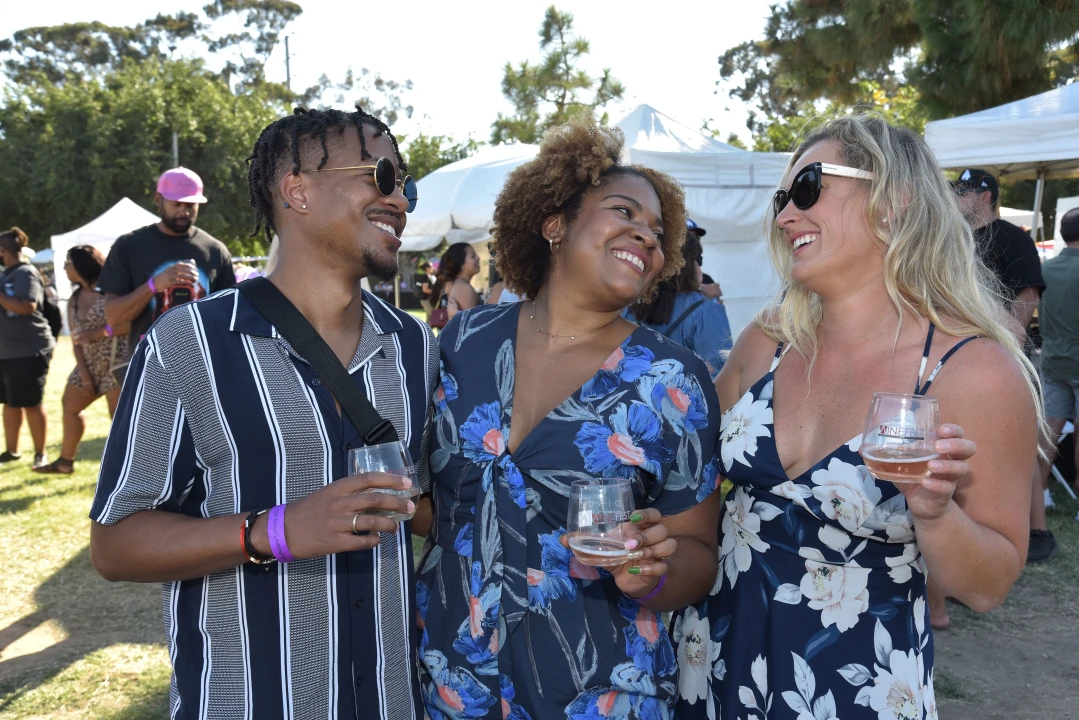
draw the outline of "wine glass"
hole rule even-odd
[[[937,399],[923,396],[892,393],[874,393],[867,417],[861,446],[859,451],[868,470],[876,478],[898,483],[918,483],[930,474],[928,463],[940,457],[934,447],[938,438],[939,408]]]
[[[410,500],[417,503],[421,492],[416,468],[404,443],[399,441],[352,449],[348,453],[349,475],[360,475],[371,472],[379,472],[411,478],[412,485],[408,488],[394,489],[374,488],[365,490],[360,493],[383,493]],[[411,519],[414,513],[404,513],[374,508],[363,511],[362,514],[382,516],[398,522]]]
[[[567,522],[567,535],[570,549],[582,564],[592,566],[611,567],[626,563],[628,552],[624,545],[635,530],[629,519],[635,505],[630,480],[623,478],[579,479],[571,484]]]

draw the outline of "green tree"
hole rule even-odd
[[[182,164],[196,170],[204,180],[209,202],[200,209],[199,225],[240,253],[258,249],[258,242],[248,238],[250,226],[245,159],[262,128],[285,111],[284,106],[257,94],[234,94],[218,75],[208,71],[200,60],[128,60],[101,78],[69,78],[64,83],[8,86],[0,109],[0,164],[7,170],[0,174],[0,216],[27,229],[36,248],[48,245],[49,236],[84,224],[125,196],[151,210],[156,177],[171,164],[171,132],[177,130]]]
[[[892,96],[906,84],[915,90],[932,119],[967,113],[1008,102],[1063,84],[1075,77],[1079,52],[1079,0],[875,0],[787,0],[772,6],[763,40],[744,43],[725,52],[719,59],[721,78],[725,81],[741,79],[730,95],[759,106],[765,118],[790,117],[803,103],[825,100],[849,105],[863,100],[862,82],[874,82]]]
[[[785,117],[773,117],[760,120],[751,111],[748,125],[753,129],[754,150],[764,152],[786,152],[792,150],[802,137],[826,119],[838,114],[864,110],[879,112],[895,124],[909,128],[921,134],[928,119],[928,112],[915,91],[907,86],[900,87],[891,94],[874,81],[864,80],[857,84],[859,93],[851,103],[831,102],[804,102],[796,105],[793,113]]]
[[[451,137],[443,135],[429,135],[421,132],[414,138],[410,139],[402,137],[401,141],[404,146],[403,154],[408,165],[408,173],[418,180],[442,166],[470,157],[478,150],[481,144],[471,138],[464,142],[456,142]]]
[[[552,5],[547,9],[539,32],[540,50],[545,54],[539,64],[522,61],[515,67],[511,62],[505,65],[501,91],[516,109],[511,116],[500,114],[492,126],[492,145],[512,141],[536,144],[547,129],[580,114],[594,113],[611,101],[621,98],[624,92],[623,85],[612,77],[610,69],[603,69],[601,77],[593,77],[578,67],[582,58],[590,53],[589,42],[573,34],[573,15],[560,11]],[[604,114],[600,120],[605,123],[608,117]]]
[[[336,85],[327,79],[299,94],[266,79],[265,64],[287,26],[303,9],[287,0],[216,0],[197,14],[159,15],[133,27],[113,27],[98,22],[23,29],[0,43],[0,60],[8,80],[0,100],[0,162],[6,170],[0,176],[0,221],[25,227],[37,248],[47,244],[50,235],[80,226],[126,196],[151,210],[155,178],[171,165],[172,132],[177,134],[180,162],[201,174],[210,202],[200,210],[199,225],[241,253],[258,250],[258,242],[248,238],[250,221],[245,160],[262,128],[288,111],[291,103],[317,104],[333,87],[338,103],[358,94],[363,108],[392,121],[413,111],[401,101],[411,82],[396,83],[364,70]],[[206,52],[226,55],[223,69],[214,73],[203,60],[170,60],[177,43],[191,39],[203,42]],[[243,31],[220,34],[221,25],[233,27],[239,20]],[[452,143],[445,143],[444,154],[453,157]]]
[[[18,85],[45,83],[59,84],[73,77],[99,77],[114,69],[125,59],[140,60],[166,58],[165,48],[184,39],[198,36],[204,27],[198,16],[191,13],[179,13],[175,16],[160,15],[133,27],[112,27],[99,22],[89,22],[27,28],[14,33],[11,39],[0,40],[0,53],[5,55],[3,66],[9,81]]]

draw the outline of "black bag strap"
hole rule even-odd
[[[311,366],[337,400],[367,445],[398,441],[399,437],[393,425],[379,414],[328,345],[296,307],[265,277],[255,277],[237,285],[238,289]]]
[[[666,333],[671,333],[685,321],[691,313],[706,302],[709,300],[703,299],[694,303],[688,308],[667,328]]]

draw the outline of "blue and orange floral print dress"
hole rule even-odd
[[[637,502],[671,515],[692,508],[716,488],[719,408],[705,364],[698,357],[647,328],[637,328],[588,382],[543,419],[512,454],[507,451],[514,392],[515,343],[520,304],[473,308],[455,317],[440,335],[442,368],[431,456],[435,522],[421,566],[418,601],[422,633],[420,653],[425,705],[433,720],[485,718],[598,720],[602,718],[663,720],[672,717],[677,688],[675,650],[658,614],[624,597],[607,572],[579,564],[558,540],[564,534],[570,484],[577,479],[621,476],[635,480]]]

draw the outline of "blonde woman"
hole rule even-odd
[[[1040,406],[1033,371],[1019,347],[941,169],[920,136],[873,116],[849,116],[829,121],[796,150],[777,198],[769,250],[784,284],[777,303],[742,333],[716,383],[724,413],[721,429],[721,473],[736,484],[725,505],[717,582],[709,598],[679,613],[674,623],[680,669],[679,718],[935,718],[932,633],[926,603],[927,573],[950,595],[981,612],[1000,605],[1023,566],[1028,536],[1029,483],[1037,451]],[[872,479],[857,452],[866,411],[873,392],[922,393],[938,398],[943,422],[930,475],[922,484],[898,485]]]

